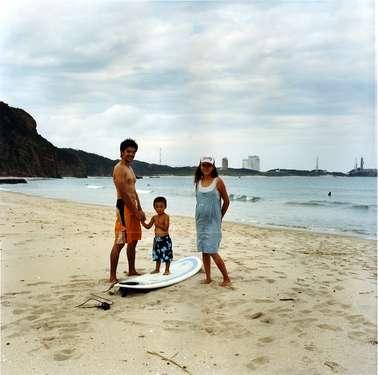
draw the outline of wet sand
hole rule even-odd
[[[263,229],[224,221],[221,251],[233,282],[231,288],[218,287],[221,277],[217,269],[212,268],[214,283],[202,286],[203,273],[170,287],[145,293],[129,293],[124,299],[115,288],[108,291],[109,255],[113,240],[114,208],[47,199],[0,191],[1,281],[1,314],[2,374],[11,375],[38,374],[185,374],[200,375],[215,374],[300,375],[337,374],[368,375],[376,373],[377,355],[377,336],[376,241],[341,236],[282,229]],[[189,255],[196,255],[194,222],[192,218],[171,217],[171,234],[176,259]],[[143,238],[137,249],[137,270],[148,273],[154,266],[150,256],[153,231],[143,230]],[[109,299],[113,302],[110,310],[74,307],[89,298],[92,294]],[[126,254],[122,251],[117,276],[126,279]]]

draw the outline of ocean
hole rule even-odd
[[[259,176],[237,177],[222,176],[232,202],[224,220],[259,226],[297,228],[319,232],[346,234],[366,238],[377,238],[377,179],[370,177],[263,177]],[[0,185],[0,190],[10,191],[53,198],[57,198],[86,203],[114,206],[116,198],[114,186],[111,177],[91,177],[86,179],[78,178],[48,179],[28,179],[28,184]],[[167,214],[194,217],[195,197],[192,177],[162,176],[152,178],[146,177],[137,180],[137,189],[143,209],[147,212],[153,212],[152,202],[155,197],[161,195],[166,196],[168,203]]]

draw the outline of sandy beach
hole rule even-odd
[[[282,229],[264,229],[224,221],[221,251],[233,282],[230,288],[220,288],[221,274],[213,267],[213,284],[200,285],[204,276],[201,272],[185,281],[170,287],[145,293],[129,293],[124,299],[115,288],[108,291],[109,255],[113,240],[114,209],[110,207],[73,203],[0,191],[1,281],[1,344],[2,356],[1,375],[116,374],[182,374],[203,375],[211,374],[306,375],[333,374],[368,375],[377,373],[377,338],[376,241],[350,237]],[[198,255],[195,244],[195,228],[193,218],[171,216],[171,234],[176,259],[189,255]],[[150,256],[153,231],[143,230],[143,238],[137,249],[137,270],[148,273],[154,266]],[[93,294],[113,301],[110,310],[75,307]],[[117,276],[126,279],[126,253],[122,251]]]

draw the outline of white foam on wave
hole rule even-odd
[[[140,194],[150,194],[151,192],[151,190],[141,190],[137,189],[137,193]]]
[[[100,189],[104,188],[104,186],[98,185],[87,185],[87,188],[92,189]]]
[[[0,191],[12,191],[10,189],[2,188],[0,188]]]

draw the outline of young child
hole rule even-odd
[[[165,212],[167,205],[166,198],[162,197],[158,197],[154,199],[153,204],[155,210],[157,214],[153,216],[148,224],[143,220],[142,224],[146,229],[150,229],[155,224],[155,236],[153,244],[152,258],[156,263],[155,270],[150,273],[160,273],[160,267],[162,260],[165,264],[165,270],[164,275],[170,275],[170,263],[173,257],[172,246],[172,242],[168,232],[169,226],[169,216]]]

